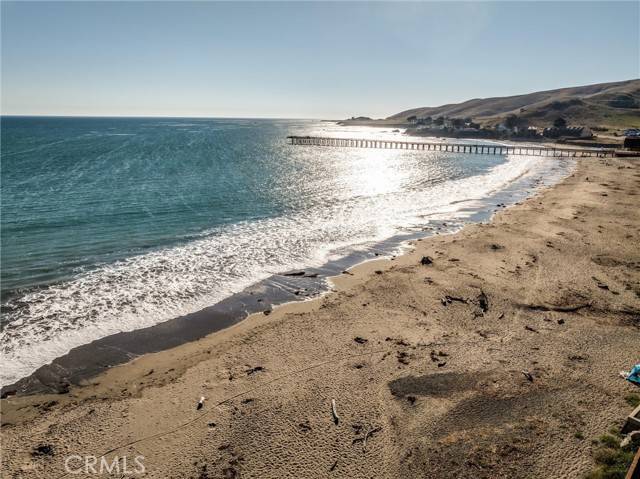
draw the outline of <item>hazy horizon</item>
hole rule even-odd
[[[640,28],[636,21],[640,11],[638,2],[364,3],[130,3],[2,2],[2,116],[33,116],[339,119],[362,115],[380,119],[410,108],[456,103],[476,98],[511,96],[546,90],[640,78]]]

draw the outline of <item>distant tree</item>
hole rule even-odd
[[[464,123],[467,124],[467,125],[472,123],[473,121],[471,117],[468,117],[464,118]]]
[[[436,125],[440,126],[444,124],[444,122],[445,118],[443,116],[439,116],[432,122]]]
[[[414,115],[407,117],[407,121],[411,123],[413,123],[417,121],[417,117]]]
[[[563,117],[559,117],[555,119],[553,123],[553,126],[557,128],[562,129],[567,127],[567,122]]]
[[[519,124],[520,120],[517,115],[513,114],[509,114],[506,118],[504,122],[505,127],[512,129],[516,128]]]
[[[428,117],[424,118],[424,123],[427,124],[432,124],[433,122],[433,118],[430,116],[426,116]]]
[[[460,118],[455,118],[451,120],[452,126],[457,129],[462,128],[464,125],[464,120]]]

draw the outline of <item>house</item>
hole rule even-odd
[[[635,128],[631,128],[624,131],[623,135],[626,137],[640,137],[640,129]]]
[[[565,131],[564,136],[569,136],[581,138],[590,138],[594,136],[590,128],[577,126],[578,127],[570,127],[566,128],[566,133]]]
[[[590,128],[586,127],[578,126],[573,127],[568,127],[564,128],[552,127],[545,128],[543,131],[543,136],[551,138],[557,138],[562,136],[566,137],[583,138],[590,138],[594,136]]]

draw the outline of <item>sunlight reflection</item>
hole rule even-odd
[[[388,194],[401,190],[403,184],[407,178],[407,171],[402,169],[400,158],[401,153],[396,151],[388,151],[376,149],[358,151],[358,155],[353,155],[348,163],[350,169],[346,172],[345,179],[346,185],[354,196],[371,196]]]

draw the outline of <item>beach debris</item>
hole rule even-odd
[[[252,368],[250,368],[245,371],[247,375],[251,375],[258,372],[262,372],[265,371],[265,368],[261,366],[256,366]]]
[[[503,319],[505,316],[504,312],[502,312],[498,317],[498,319]]]
[[[368,439],[373,437],[374,435],[382,430],[382,427],[377,427],[375,428],[368,428],[366,432],[363,437],[356,438],[352,440],[352,445],[362,441],[363,444],[363,452],[366,452],[366,448]]]
[[[295,271],[284,273],[283,272],[282,276],[297,277],[301,276],[305,276],[305,271],[303,270],[299,270],[301,271]]]
[[[408,353],[404,352],[405,351],[401,351],[397,353],[397,359],[401,364],[408,365],[410,361],[409,362],[409,357]]]
[[[209,428],[214,428],[216,427],[216,423],[214,422],[209,422],[208,425]]]
[[[353,276],[354,274],[352,272],[345,270],[341,272],[343,273],[342,274],[350,275]]]
[[[444,367],[447,363],[440,358],[444,357],[447,357],[448,355],[446,352],[440,351],[437,354],[433,349],[430,353],[430,358],[432,361],[437,363],[437,367]]]
[[[528,325],[525,325],[525,329],[532,332],[538,333],[539,331],[536,329]]]
[[[530,372],[526,370],[521,370],[522,374],[526,377],[528,381],[532,382],[534,381],[534,377]]]
[[[288,272],[280,274],[283,276],[294,277],[316,278],[320,275],[317,273],[307,273],[306,271],[302,270],[296,270]]]
[[[609,286],[605,283],[600,280],[594,276],[592,276],[592,278],[596,283],[597,287],[604,290],[609,290]]]
[[[334,423],[334,424],[338,425],[339,421],[339,417],[337,413],[336,404],[335,398],[331,400],[332,411],[332,415]]]
[[[366,450],[367,441],[369,437],[373,437],[374,434],[382,430],[381,426],[376,428],[368,430],[366,434],[365,435],[363,443],[363,451]]]
[[[56,387],[56,392],[59,394],[66,394],[70,392],[70,383],[66,381],[61,381]]]
[[[480,293],[477,298],[478,304],[481,310],[485,313],[489,310],[489,301],[487,295],[483,292],[485,291],[481,290]]]
[[[574,361],[586,361],[587,359],[587,357],[586,356],[578,355],[569,355],[568,358],[569,360]]]
[[[298,424],[298,428],[303,432],[307,432],[312,430],[312,428],[309,423],[307,419],[304,423],[300,423]]]
[[[246,398],[241,401],[241,404],[249,404],[255,401],[254,400],[253,398]]]
[[[440,300],[444,307],[454,302],[460,302],[466,304],[469,302],[465,298],[454,296],[446,295]]]
[[[5,399],[9,397],[17,394],[17,390],[15,389],[5,389],[7,390],[3,390],[0,396],[0,399]]]
[[[354,339],[355,342],[359,344],[364,344],[368,342],[368,340],[362,337],[358,336],[357,335]]]
[[[433,259],[429,256],[423,256],[421,260],[421,265],[429,265],[433,264]]]
[[[416,396],[410,395],[408,396],[406,396],[406,398],[411,405],[414,405],[417,399]]]
[[[266,316],[270,315],[272,311],[270,308],[269,310],[265,310],[264,309],[263,314]]]
[[[383,271],[381,270],[375,270],[375,274],[381,275],[382,273],[383,275]]]
[[[386,337],[385,340],[387,342],[394,342],[396,345],[401,346],[410,346],[410,343],[401,338],[396,338]]]
[[[199,401],[198,401],[196,409],[199,410],[203,408],[205,400],[205,397],[203,396],[202,395]]]
[[[54,449],[52,445],[48,444],[40,444],[35,447],[34,448],[31,454],[33,457],[44,456],[53,456],[54,454]]]
[[[557,320],[557,322],[559,325],[563,325],[565,322],[565,320],[561,318]]]
[[[637,363],[629,372],[623,371],[620,372],[620,376],[634,384],[640,387],[640,363]]]
[[[329,470],[330,472],[334,470],[335,470],[336,466],[337,468],[338,461],[337,459],[332,465]]]
[[[585,303],[581,304],[567,306],[562,306],[548,305],[540,304],[542,305],[534,304],[521,304],[520,306],[527,309],[537,311],[542,311],[565,312],[575,312],[581,309],[591,307],[591,303]]]

